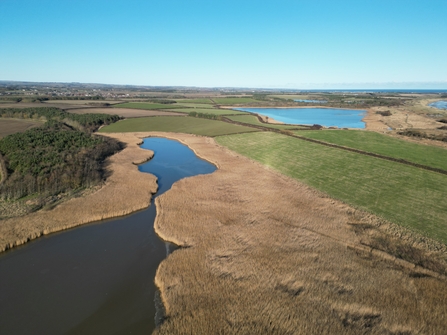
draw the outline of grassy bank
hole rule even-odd
[[[221,137],[217,138],[218,143],[224,145],[237,152],[275,169],[288,176],[303,181],[309,185],[345,202],[379,215],[391,221],[402,225],[447,244],[447,226],[445,220],[447,216],[447,207],[442,199],[447,198],[447,177],[440,174],[371,157],[302,141],[278,134],[272,133],[256,133]]]
[[[103,128],[99,131],[104,133],[121,132],[147,132],[151,131],[174,132],[193,134],[207,136],[215,136],[228,134],[232,134],[257,131],[256,129],[227,123],[220,121],[197,118],[189,117],[151,117],[147,118],[128,119]]]
[[[331,143],[361,150],[400,159],[404,159],[416,163],[425,165],[436,168],[447,169],[447,150],[442,148],[414,143],[409,142],[374,132],[351,130],[339,130],[335,131],[329,130],[323,130],[319,131],[300,131],[295,134],[302,136]]]

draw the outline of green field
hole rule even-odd
[[[207,114],[218,115],[234,115],[236,114],[241,115],[248,114],[245,112],[237,111],[228,109],[202,108],[179,108],[181,109],[176,109],[172,111],[178,112],[182,112],[187,113],[194,112]]]
[[[190,103],[207,104],[215,104],[208,98],[198,98],[196,99],[177,99],[176,101],[181,104],[184,103]]]
[[[319,131],[300,131],[294,132],[298,135],[331,143],[361,150],[400,159],[404,159],[412,162],[436,168],[447,170],[447,150],[442,148],[414,143],[409,142],[374,132],[353,130],[321,130]]]
[[[123,103],[114,105],[111,107],[118,108],[128,108],[143,109],[147,110],[166,109],[180,108],[184,106],[182,106],[175,104],[161,104],[153,103],[133,102],[129,102],[127,103]]]
[[[234,121],[241,122],[248,124],[270,128],[277,129],[299,129],[304,127],[296,126],[281,125],[269,124],[260,122],[258,118],[256,116],[250,115],[242,115],[238,116],[228,116],[227,118]],[[243,113],[246,114],[248,113]]]
[[[215,108],[214,106],[210,104],[197,103],[193,103],[181,102],[183,103],[178,103],[171,105],[175,108],[198,108],[211,109]]]
[[[213,100],[216,104],[223,105],[241,104],[257,102],[258,101],[250,97],[229,97],[227,98],[213,98]]]
[[[160,116],[158,117],[153,117],[129,119],[117,122],[108,126],[101,128],[100,132],[143,132],[156,131],[171,132],[186,133],[207,136],[213,136],[258,131],[252,128],[231,124],[220,121],[199,118],[187,117],[170,117]]]
[[[273,168],[286,175],[301,181],[349,204],[376,214],[392,222],[397,223],[447,244],[447,205],[445,200],[447,196],[447,176],[417,168],[397,163],[304,141],[285,136],[280,134],[267,132],[245,134],[217,137],[217,142],[241,154],[258,161],[265,165]]]

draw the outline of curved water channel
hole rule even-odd
[[[0,329],[2,334],[28,335],[33,334],[150,334],[155,327],[155,306],[156,288],[154,284],[155,273],[159,264],[175,247],[160,240],[154,231],[153,226],[156,212],[153,199],[149,208],[125,217],[82,226],[71,230],[46,236],[0,255]],[[152,150],[155,154],[153,159],[139,167],[140,171],[155,174],[158,178],[158,189],[157,196],[170,189],[173,183],[182,178],[215,171],[215,166],[199,158],[186,146],[176,141],[162,138],[146,138],[141,147]]]

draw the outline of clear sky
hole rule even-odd
[[[288,88],[416,88],[447,88],[447,0],[310,0],[304,1],[188,0],[138,1],[88,0],[0,0],[0,80],[101,83],[162,86],[243,87]]]

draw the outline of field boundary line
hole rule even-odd
[[[313,139],[298,135],[293,134],[289,132],[291,130],[282,130],[274,128],[271,128],[259,125],[259,126],[232,120],[225,117],[221,117],[223,121],[235,124],[242,125],[258,129],[277,133],[309,142],[343,150],[352,152],[372,157],[386,160],[402,164],[407,165],[442,174],[447,176],[447,170],[442,169],[429,166],[417,163],[412,162],[407,160],[378,154],[370,152],[348,147]]]

